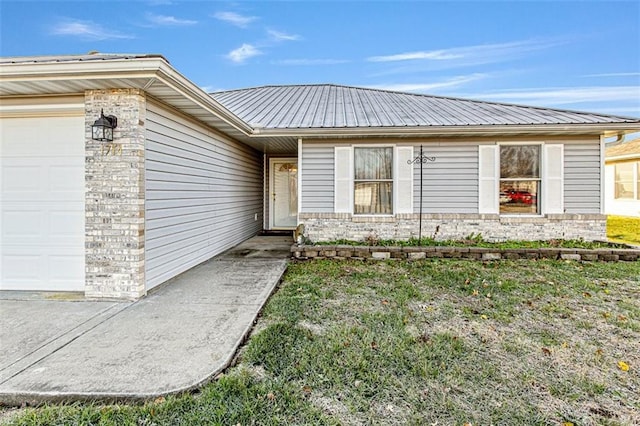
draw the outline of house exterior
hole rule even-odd
[[[610,144],[606,147],[605,154],[605,213],[607,214],[640,217],[640,139],[633,139],[635,140]]]
[[[273,86],[207,94],[158,55],[95,55],[6,58],[0,59],[0,215],[0,290],[81,291],[88,297],[137,298],[180,273],[224,251],[263,230],[290,230],[304,224],[305,237],[315,241],[340,239],[389,238],[403,239],[417,236],[420,210],[424,235],[455,239],[476,233],[493,240],[565,238],[604,239],[603,190],[603,138],[640,130],[639,119],[329,85]],[[101,114],[118,118],[112,141],[93,140],[92,127]],[[434,161],[423,164],[415,159],[421,150]]]

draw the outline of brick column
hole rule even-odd
[[[145,295],[144,246],[144,207],[145,195],[144,158],[146,103],[144,92],[136,89],[111,89],[107,90],[90,90],[85,92],[85,118],[86,122],[85,163],[85,253],[86,258],[85,293],[86,297],[135,299]],[[102,108],[106,115],[115,115],[118,121],[112,144],[91,140],[91,125],[99,116]]]

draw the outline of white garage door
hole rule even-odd
[[[0,159],[0,290],[12,290],[80,291],[84,290],[84,135],[84,117],[49,117],[45,118],[6,118],[1,120]]]

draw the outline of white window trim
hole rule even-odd
[[[497,161],[496,169],[497,173],[497,193],[499,199],[501,177],[500,176],[500,146],[507,146],[532,145],[540,145],[540,165],[539,192],[537,196],[540,204],[540,213],[501,213],[499,203],[498,206],[498,214],[502,217],[516,217],[525,218],[529,217],[534,218],[544,217],[544,198],[540,198],[544,185],[543,181],[545,176],[544,169],[543,153],[545,142],[537,140],[539,141],[515,141],[497,142],[496,145],[498,146]]]
[[[365,217],[379,218],[382,217],[395,217],[396,211],[396,196],[397,192],[396,187],[397,178],[396,173],[396,162],[395,164],[396,157],[395,144],[352,144],[351,169],[351,211],[353,215],[360,218]],[[392,148],[392,192],[393,190],[392,198],[392,214],[355,214],[355,207],[355,152],[357,148]],[[389,181],[387,180],[379,180],[382,181]]]
[[[350,164],[348,181],[349,197],[350,198],[348,211],[337,207],[335,190],[348,179],[338,179],[337,170],[334,170],[334,212],[339,213],[349,213],[356,217],[363,218],[385,218],[394,217],[398,214],[403,214],[408,212],[398,213],[399,207],[398,194],[399,196],[399,163],[398,148],[411,148],[413,154],[414,145],[388,143],[382,144],[376,144],[369,143],[365,144],[336,145],[333,150],[340,149],[349,150],[349,160]],[[354,198],[355,186],[355,152],[356,148],[391,148],[393,153],[392,162],[392,189],[393,193],[392,202],[392,208],[393,212],[390,214],[355,214]],[[411,188],[410,193],[409,207],[406,209],[413,212],[414,203],[413,196],[414,176],[413,165],[410,165],[410,184]],[[334,163],[337,159],[338,158],[334,158]]]
[[[640,173],[640,160],[629,161],[617,162],[613,164],[613,201],[621,203],[632,203],[640,201],[638,197],[640,189],[640,186],[638,186],[638,181]],[[633,194],[631,198],[615,198],[616,173],[616,167],[621,164],[628,163],[630,162],[632,165],[632,174]]]

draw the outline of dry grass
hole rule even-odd
[[[541,261],[506,262],[483,264],[462,261],[372,263],[344,262],[318,262],[293,266],[280,296],[271,303],[266,316],[280,325],[278,335],[302,329],[303,334],[294,339],[300,365],[292,369],[272,357],[267,341],[253,341],[244,361],[263,365],[272,376],[315,389],[311,402],[328,416],[346,424],[430,424],[461,424],[468,421],[474,424],[640,424],[640,375],[640,265]],[[628,371],[620,370],[619,360],[630,366]]]
[[[640,424],[640,262],[616,263],[582,263],[567,261],[506,261],[485,263],[455,260],[429,260],[412,262],[316,261],[291,265],[279,290],[270,300],[246,346],[242,349],[238,365],[195,395],[179,396],[141,406],[54,406],[25,411],[13,424],[135,424],[236,424],[461,425],[465,423],[507,425],[629,425]]]

